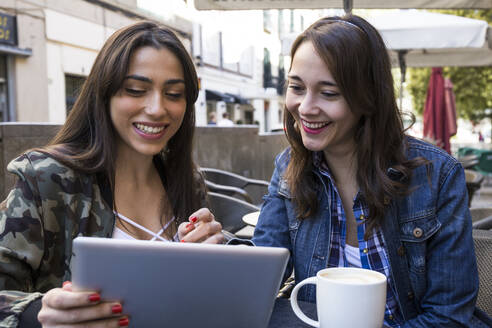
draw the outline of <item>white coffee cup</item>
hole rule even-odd
[[[304,322],[314,327],[325,328],[339,327],[350,328],[381,328],[383,324],[386,300],[386,276],[378,272],[365,269],[349,267],[339,267],[320,270],[315,277],[306,278],[294,287],[290,300],[293,311]],[[306,284],[316,284],[316,294],[317,312],[319,321],[312,320],[303,313],[297,302],[297,295],[300,288]]]

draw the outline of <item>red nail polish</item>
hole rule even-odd
[[[122,312],[122,306],[120,304],[116,304],[111,307],[111,310],[113,314],[117,314]]]
[[[193,226],[193,223],[188,223],[186,226],[187,230],[188,229],[192,226]]]
[[[186,241],[183,239],[180,241],[184,243]]]
[[[127,318],[123,318],[119,320],[118,323],[120,327],[128,326],[129,324],[129,319]]]
[[[89,301],[92,302],[96,302],[100,301],[100,295],[97,293],[93,293],[95,294],[91,294],[89,297]]]
[[[189,220],[194,223],[197,221],[197,218],[195,217],[193,217]]]
[[[62,285],[63,286],[64,286],[71,283],[71,281],[64,281]]]

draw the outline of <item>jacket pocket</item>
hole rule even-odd
[[[435,212],[432,210],[418,213],[406,219],[400,226],[400,237],[404,245],[407,255],[409,270],[409,274],[414,293],[417,300],[421,299],[427,289],[426,264],[427,242],[440,228],[441,224],[437,219]]]
[[[427,240],[437,232],[442,224],[438,221],[434,211],[430,210],[417,213],[413,216],[403,220],[403,222],[400,226],[400,237],[406,248],[408,256],[410,270],[416,272],[425,272],[426,258],[426,248]]]

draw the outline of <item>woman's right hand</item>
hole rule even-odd
[[[122,305],[117,302],[100,302],[100,296],[97,292],[77,291],[73,291],[71,282],[65,282],[62,288],[56,288],[52,289],[45,294],[42,299],[42,307],[37,317],[43,328],[50,327],[125,327],[130,323],[128,317],[122,314]]]

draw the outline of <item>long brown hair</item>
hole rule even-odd
[[[341,17],[321,18],[296,38],[291,49],[291,61],[302,42],[311,42],[317,53],[327,66],[336,81],[341,93],[352,111],[362,116],[357,125],[355,139],[357,146],[356,160],[357,170],[356,180],[369,207],[369,231],[383,220],[385,203],[394,196],[407,194],[408,190],[408,181],[414,168],[425,163],[423,159],[407,160],[405,153],[405,140],[403,123],[396,103],[390,61],[384,42],[375,28],[362,18],[352,15]],[[291,146],[291,158],[285,174],[297,209],[297,217],[303,220],[318,211],[317,185],[313,169],[312,152],[304,147],[300,133],[294,125],[295,119],[285,107],[284,124],[287,136]],[[387,174],[387,170],[391,167],[399,171],[408,178],[402,181],[392,180]]]
[[[103,173],[107,177],[114,194],[114,182],[116,151],[116,133],[109,114],[109,105],[111,97],[115,95],[122,85],[127,72],[132,54],[139,48],[148,46],[158,49],[164,48],[172,52],[179,60],[183,68],[186,98],[186,110],[182,124],[176,133],[169,141],[166,149],[159,154],[163,161],[166,192],[176,218],[184,219],[201,205],[200,192],[203,187],[192,158],[192,146],[195,122],[194,104],[198,95],[198,78],[192,61],[187,51],[174,33],[169,29],[149,21],[141,21],[117,30],[105,43],[99,53],[75,103],[62,128],[46,147],[41,150],[74,169],[87,173]]]

